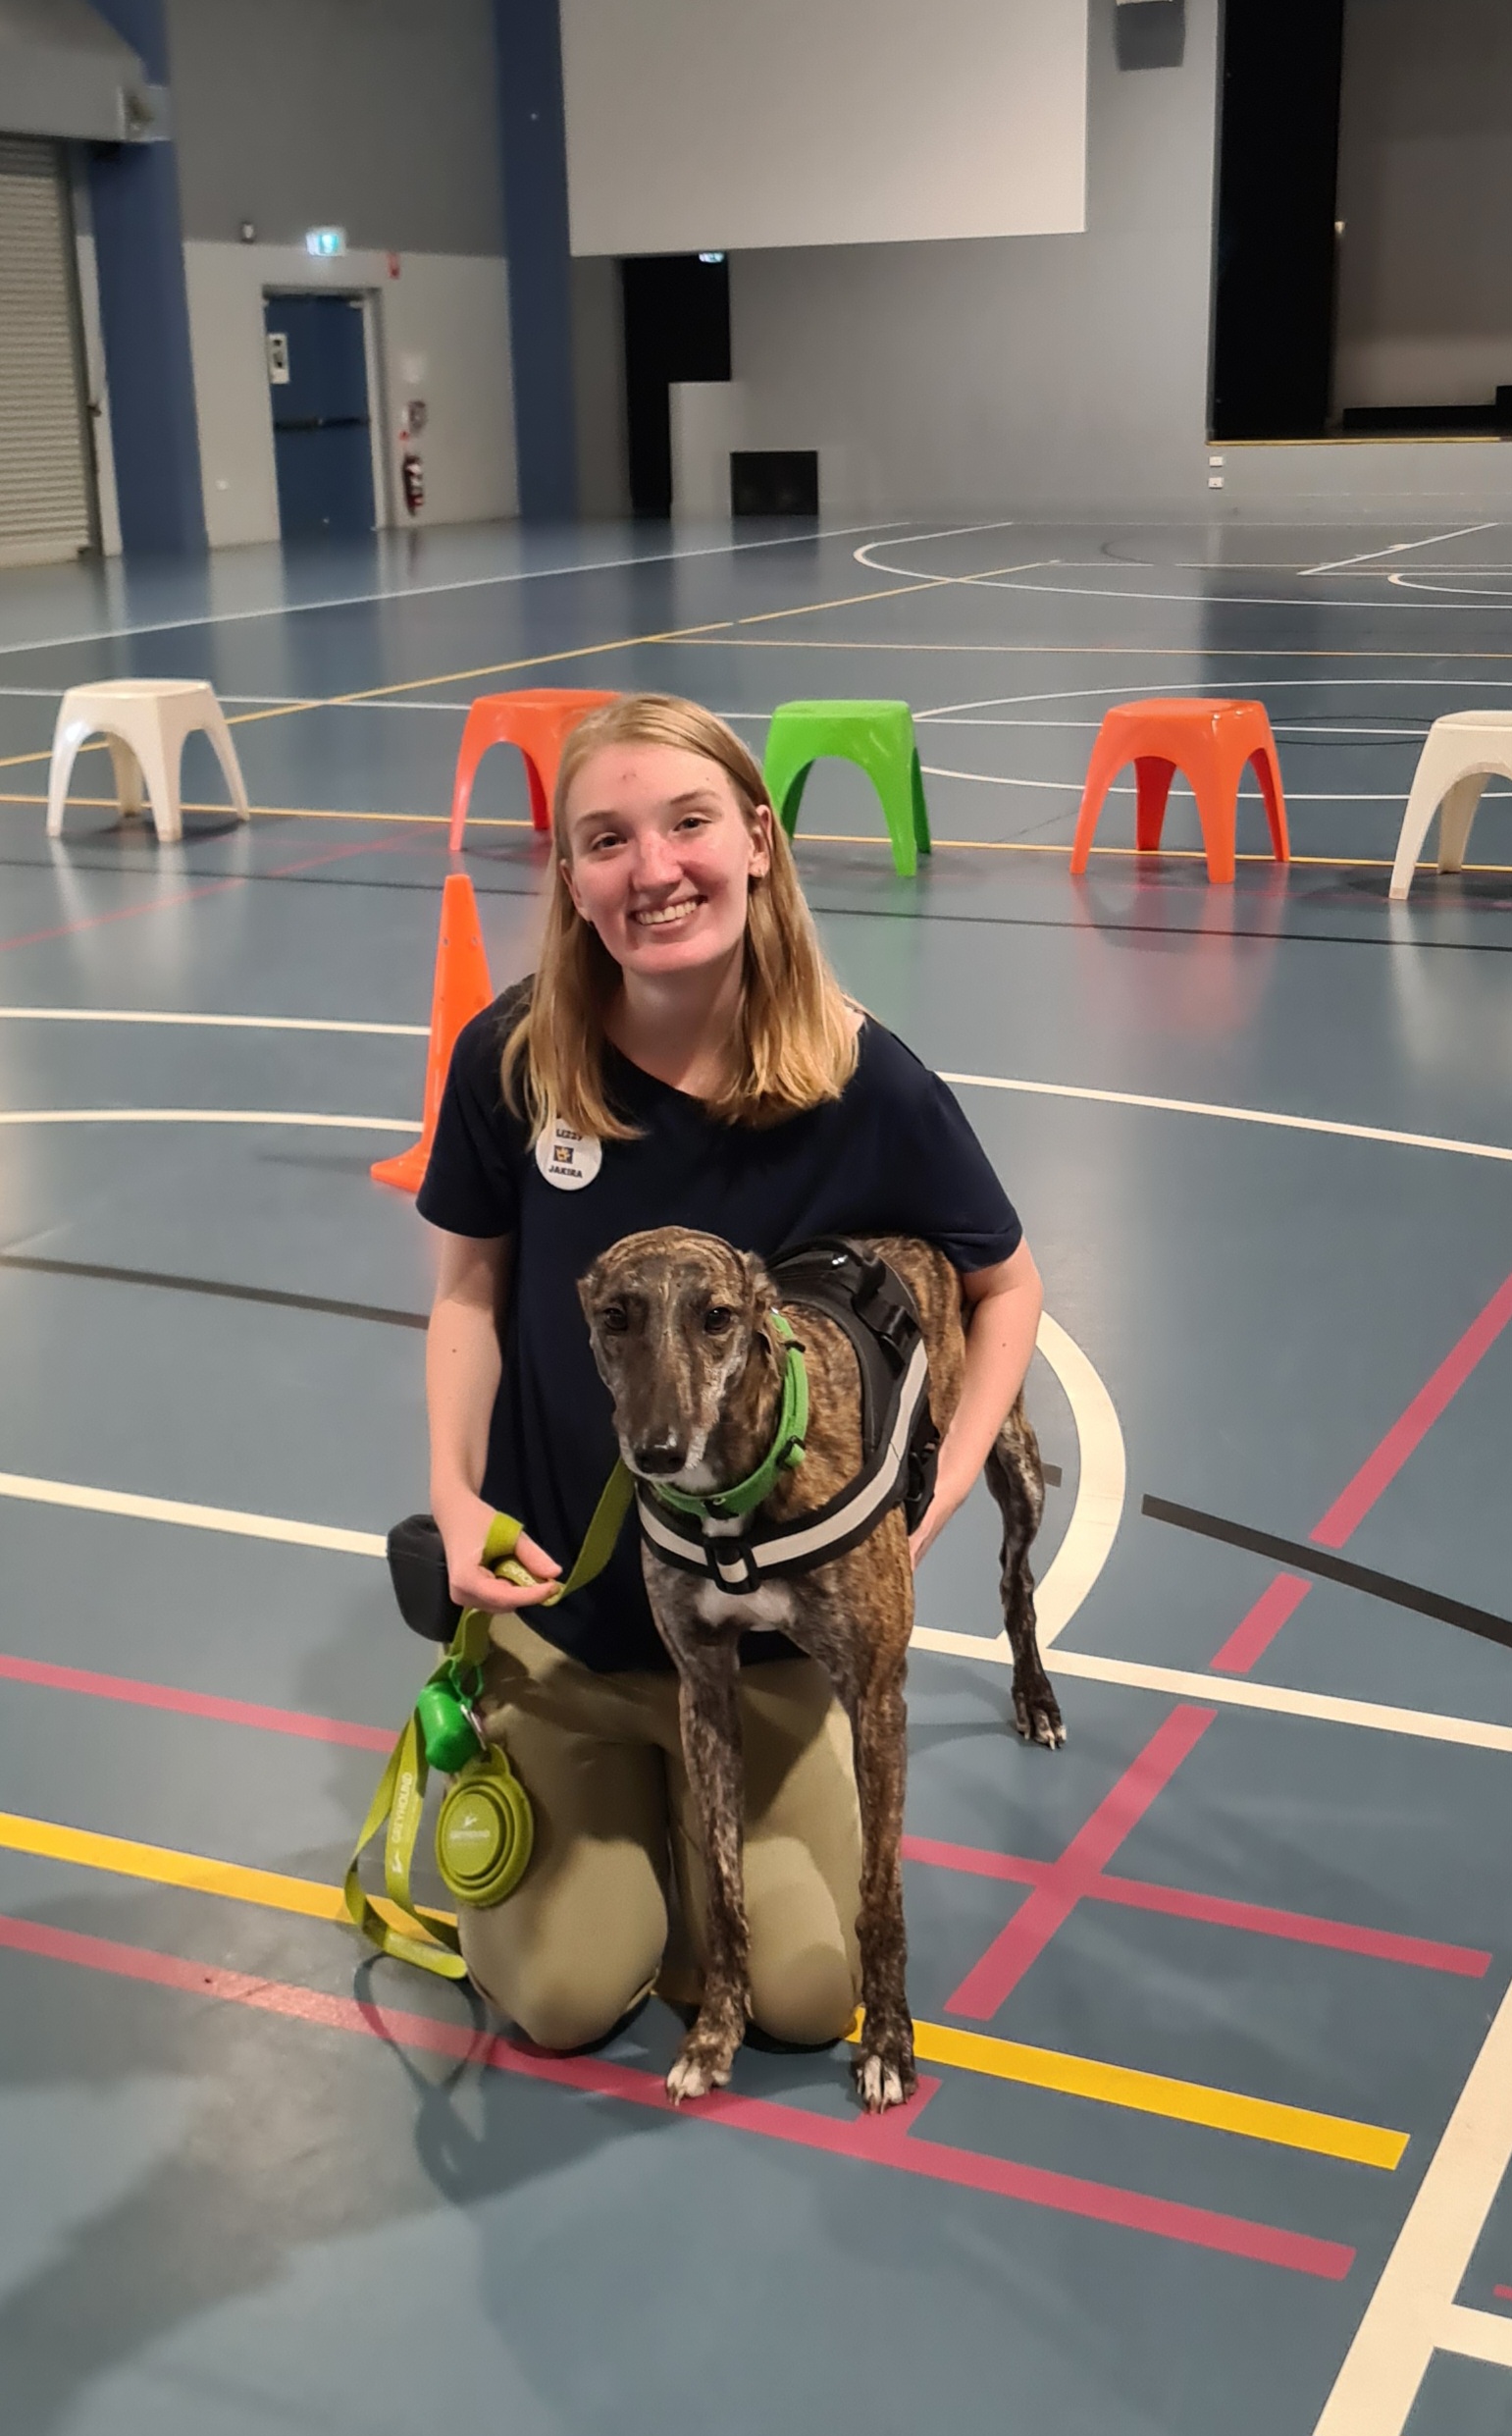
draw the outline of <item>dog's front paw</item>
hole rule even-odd
[[[858,2093],[866,2112],[875,2114],[904,2103],[914,2094],[917,2086],[911,2023],[906,2019],[898,2027],[872,2034],[869,2021],[862,2031],[860,2054],[853,2069]]]
[[[1065,1745],[1066,1731],[1057,1700],[1048,1678],[1043,1672],[1025,1682],[1020,1680],[1022,1668],[1016,1671],[1014,1687],[1015,1722],[1020,1738],[1055,1750]]]
[[[743,2023],[738,2019],[710,2020],[703,2013],[684,2039],[666,2080],[667,2092],[674,2105],[706,2095],[711,2089],[729,2084],[734,2058],[743,2035]]]

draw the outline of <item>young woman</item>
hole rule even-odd
[[[935,1243],[957,1266],[970,1310],[963,1396],[940,1452],[936,1494],[911,1544],[915,1564],[966,1494],[1026,1374],[1041,1305],[1039,1277],[1014,1210],[952,1094],[890,1033],[845,998],[825,961],[756,764],[730,729],[691,702],[631,695],[588,718],[569,738],[555,794],[553,869],[537,970],[460,1034],[419,1208],[441,1233],[440,1276],[427,1343],[433,1500],[455,1598],[495,1615],[486,1707],[536,1808],[535,1853],[521,1887],[500,1907],[462,1915],[463,1950],[476,1984],[539,2044],[564,2050],[601,2039],[654,1983],[673,1999],[696,2000],[704,1907],[702,1870],[679,1743],[676,1682],[650,1616],[633,1524],[600,1578],[548,1611],[539,1604],[577,1552],[617,1451],[575,1288],[594,1257],[628,1232],[674,1223],[714,1233],[766,1257],[822,1233],[915,1235]],[[842,2036],[856,2003],[859,1827],[848,1725],[818,1666],[771,1631],[748,1636],[743,1690],[753,2019],[771,2036],[808,2044]],[[539,1587],[512,1587],[483,1570],[481,1553],[495,1509],[527,1521],[518,1552]]]

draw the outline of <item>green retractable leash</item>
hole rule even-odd
[[[477,1711],[491,1639],[489,1612],[476,1608],[463,1611],[447,1654],[427,1681],[386,1766],[349,1863],[343,1889],[344,1906],[355,1925],[380,1951],[449,1979],[466,1977],[457,1928],[443,1916],[417,1911],[410,1893],[411,1864],[432,1767],[453,1777],[437,1817],[436,1861],[443,1881],[460,1904],[489,1909],[514,1892],[528,1865],[534,1840],[531,1805],[501,1747],[487,1740]],[[633,1497],[633,1482],[623,1463],[615,1462],[574,1564],[540,1605],[552,1606],[596,1577],[608,1562]],[[523,1526],[514,1517],[497,1514],[484,1543],[483,1563],[497,1576],[525,1586],[537,1580],[514,1557]],[[384,1827],[384,1881],[390,1902],[419,1934],[392,1926],[379,1912],[359,1880],[361,1853]]]

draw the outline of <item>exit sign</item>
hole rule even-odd
[[[310,229],[305,236],[305,245],[308,255],[319,258],[333,258],[344,254],[346,246],[345,231],[338,226]]]

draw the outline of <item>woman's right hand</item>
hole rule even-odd
[[[541,1604],[561,1572],[561,1565],[522,1530],[513,1556],[535,1578],[530,1587],[499,1578],[483,1563],[483,1549],[495,1519],[495,1509],[476,1495],[461,1491],[453,1497],[436,1501],[435,1516],[446,1554],[450,1594],[463,1608],[478,1608],[492,1614],[505,1614]]]

